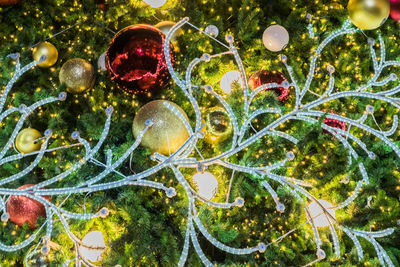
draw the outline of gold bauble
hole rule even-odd
[[[389,15],[390,11],[390,5],[389,0],[350,0],[347,7],[349,14],[351,20],[354,25],[361,29],[368,30],[376,29],[384,23]]]
[[[178,116],[177,116],[164,105],[164,103],[168,103],[174,107],[183,114],[186,119],[188,119],[186,113],[179,106],[172,102],[164,100],[154,100],[141,107],[134,118],[132,130],[136,139],[139,134],[145,127],[146,120],[150,119],[153,121],[153,125],[148,129],[143,138],[141,144],[146,147],[150,148],[153,153],[156,152],[166,155],[176,152],[185,142],[189,136],[188,132],[184,124]]]
[[[175,26],[176,23],[171,21],[163,21],[155,25],[155,27],[162,31],[165,35],[166,36],[172,27]],[[183,31],[180,27],[172,36],[172,37],[171,41],[175,41],[177,37],[184,33],[183,32]]]
[[[153,26],[155,27],[162,31],[165,35],[166,36],[172,27],[175,26],[176,23],[171,21],[163,21]],[[174,51],[177,53],[181,51],[180,50],[177,40],[176,42],[177,37],[183,34],[183,30],[180,28],[172,35],[171,42],[172,42],[174,47]]]
[[[18,151],[24,154],[25,154],[40,150],[41,146],[41,142],[37,141],[34,141],[42,137],[41,133],[35,129],[31,128],[26,128],[19,132],[16,138],[15,144]]]
[[[40,61],[41,57],[43,56],[45,57],[44,61],[38,64],[39,67],[46,68],[53,66],[57,61],[58,57],[58,52],[55,46],[52,44],[48,42],[41,42],[33,48],[32,55],[33,53],[33,59],[36,61]]]
[[[212,144],[216,144],[224,141],[230,137],[232,133],[233,129],[232,123],[230,119],[229,115],[225,109],[221,107],[215,107],[208,110],[206,114],[205,125],[206,123],[205,132],[205,139],[208,143]]]
[[[81,93],[89,89],[94,85],[95,77],[94,67],[90,63],[83,59],[79,58],[75,58],[69,60],[63,64],[59,74],[59,78],[60,82],[65,84],[67,87],[67,91],[71,93]]]

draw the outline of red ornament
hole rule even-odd
[[[287,80],[283,74],[279,72],[271,72],[266,70],[262,70],[253,74],[250,78],[248,83],[250,88],[254,90],[258,87],[265,84],[272,83],[282,84],[283,82]],[[278,99],[282,102],[283,102],[287,99],[290,92],[289,87],[288,88],[282,87],[275,87],[277,88],[272,88],[267,90],[274,90],[278,95]]]
[[[155,27],[147,25],[133,25],[125,28],[118,32],[113,38],[106,52],[106,66],[111,76],[111,79],[114,80],[119,88],[134,94],[151,92],[156,90],[168,83],[170,76],[164,55],[163,48],[165,39],[165,35]],[[170,44],[170,54],[172,63],[174,63],[174,49],[172,44]]]
[[[400,0],[390,0],[390,16],[396,21],[400,21]]]
[[[98,0],[96,1],[99,6],[100,9],[105,12],[106,11],[108,10],[108,3],[107,5],[105,0]]]
[[[0,0],[0,6],[10,5],[14,5],[19,3],[22,1],[20,0]]]
[[[6,209],[10,217],[9,216],[10,221],[17,225],[23,227],[24,223],[28,223],[31,229],[34,229],[36,222],[39,217],[45,217],[46,213],[44,205],[37,201],[27,197],[23,196],[16,195],[9,198],[7,202]],[[17,189],[24,189],[33,186],[33,184],[25,184]],[[43,196],[48,200],[50,200],[50,196]]]
[[[325,124],[331,127],[332,127],[346,131],[346,126],[345,122],[338,120],[330,118],[325,118],[323,122]],[[334,114],[336,114],[337,113],[331,112],[329,113]],[[324,132],[330,133],[328,131],[324,130]]]

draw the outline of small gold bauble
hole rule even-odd
[[[166,36],[172,27],[175,26],[176,23],[171,21],[163,21],[155,25],[155,27],[162,31],[165,35]],[[180,27],[172,36],[172,37],[171,41],[175,41],[177,37],[184,33],[183,32],[183,31]]]
[[[219,143],[228,139],[232,132],[233,128],[229,115],[225,109],[221,107],[215,107],[208,110],[206,114],[206,122],[205,120],[206,128],[205,139],[208,143],[213,144]]]
[[[40,150],[41,146],[41,142],[37,141],[34,141],[42,137],[41,133],[35,129],[31,128],[26,128],[19,132],[19,133],[16,138],[15,144],[18,151],[21,153],[25,154]]]
[[[69,60],[63,64],[59,74],[59,78],[60,82],[65,84],[67,87],[67,91],[71,93],[81,93],[89,89],[94,85],[95,77],[94,67],[90,63],[83,59],[79,58],[75,58]]]
[[[146,120],[150,119],[153,121],[153,125],[148,129],[143,138],[141,144],[146,147],[150,148],[153,153],[156,152],[166,155],[176,152],[185,142],[188,139],[189,135],[187,130],[181,119],[165,106],[164,103],[168,103],[174,107],[183,114],[187,120],[187,115],[179,106],[172,102],[164,100],[154,100],[143,106],[137,113],[134,119],[132,128],[135,139],[145,127]]]
[[[390,5],[389,0],[350,0],[347,7],[349,14],[351,20],[354,25],[361,29],[368,30],[376,29],[384,23],[389,15],[390,11]]]
[[[48,42],[41,42],[33,48],[32,55],[33,53],[33,59],[36,61],[40,61],[41,57],[43,56],[45,57],[44,61],[38,64],[39,67],[46,68],[53,66],[56,62],[58,58],[58,52],[55,46],[52,44]]]
[[[176,23],[171,21],[163,21],[153,26],[155,27],[162,31],[165,35],[166,36],[172,27],[175,26]],[[180,28],[172,35],[171,42],[173,43],[174,49],[175,52],[179,54],[180,50],[178,42],[176,41],[177,37],[183,34],[183,30]]]

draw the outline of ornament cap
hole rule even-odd
[[[257,247],[260,253],[261,251],[261,253],[264,252],[265,252],[266,248],[267,247],[265,243],[261,242],[260,242]]]
[[[176,192],[175,188],[171,187],[170,188],[166,188],[168,189],[164,192],[166,192],[166,196],[169,198],[171,198],[175,196],[176,196]]]
[[[289,160],[293,160],[295,157],[294,153],[291,151],[289,151],[286,155],[287,159]]]
[[[79,132],[78,131],[74,131],[74,133],[73,131],[71,135],[72,139],[74,139],[75,140],[79,138],[80,136]]]
[[[49,246],[46,245],[42,247],[41,250],[42,255],[48,255],[48,254],[50,250]]]
[[[155,123],[154,122],[152,119],[147,119],[145,122],[145,125],[147,126],[151,126]]]
[[[244,199],[240,197],[237,197],[235,200],[235,205],[238,207],[242,207],[244,204]]]
[[[99,216],[102,218],[106,218],[109,214],[109,210],[105,207],[103,207],[99,212]]]
[[[203,54],[201,58],[203,61],[208,62],[210,61],[211,57],[209,54]]]
[[[285,205],[279,202],[276,207],[276,210],[281,213],[283,213],[285,210]]]
[[[7,222],[8,221],[10,217],[8,213],[7,212],[2,214],[0,219],[1,219],[2,222]]]
[[[19,111],[22,113],[24,113],[27,107],[25,104],[21,104],[19,107]]]
[[[321,260],[325,258],[326,256],[326,254],[324,250],[320,249],[318,249],[316,254],[318,258],[319,259]]]
[[[67,97],[67,93],[65,92],[61,92],[58,97],[60,101],[65,101]]]
[[[46,131],[45,129],[44,135],[47,137],[52,135],[52,130],[51,129],[47,129]]]
[[[225,38],[228,43],[233,43],[234,39],[234,37],[232,35],[228,34],[228,36],[227,34]]]
[[[107,115],[111,115],[113,113],[114,109],[112,106],[110,106],[105,109],[107,110],[105,110]]]

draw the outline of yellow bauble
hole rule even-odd
[[[166,36],[172,27],[175,26],[176,23],[171,21],[163,21],[155,25],[155,27],[162,31],[165,35]],[[173,35],[171,40],[173,41],[177,40],[175,39],[182,34],[183,34],[183,31],[180,27]]]
[[[389,0],[349,0],[347,8],[349,13],[349,17],[354,25],[361,29],[368,30],[376,29],[383,24],[389,15],[390,11],[390,5]]]
[[[174,107],[183,114],[187,120],[187,114],[176,104],[165,100],[154,100],[143,106],[137,113],[133,122],[133,133],[136,139],[145,126],[146,120],[150,119],[153,121],[153,125],[148,129],[143,138],[141,144],[146,147],[150,148],[153,153],[156,152],[166,155],[176,152],[185,142],[189,136],[187,129],[179,117],[177,116],[164,105],[164,103],[168,103]]]
[[[63,64],[59,74],[59,78],[60,82],[65,84],[67,87],[67,91],[71,93],[81,93],[89,89],[94,85],[95,77],[94,67],[90,63],[83,59],[79,58],[75,58],[69,60]]]
[[[40,150],[41,146],[41,142],[37,141],[34,141],[42,137],[41,133],[35,129],[31,128],[26,128],[19,132],[19,133],[16,138],[15,144],[18,151],[24,154],[25,154]]]
[[[172,27],[175,26],[176,23],[171,21],[163,21],[155,25],[155,27],[162,31],[165,35],[166,36]],[[174,51],[178,53],[180,51],[178,43],[176,40],[177,37],[183,34],[183,30],[180,28],[172,35],[171,42],[172,42],[174,47]]]
[[[41,42],[33,48],[32,55],[33,53],[33,59],[36,61],[40,61],[41,57],[43,56],[45,57],[44,61],[38,64],[39,67],[47,68],[53,66],[56,62],[58,58],[58,52],[55,46],[52,44],[48,42]]]
[[[205,124],[206,126],[205,140],[211,144],[216,144],[224,141],[229,138],[232,134],[233,128],[229,115],[225,109],[221,107],[215,107],[208,110],[206,114]]]

